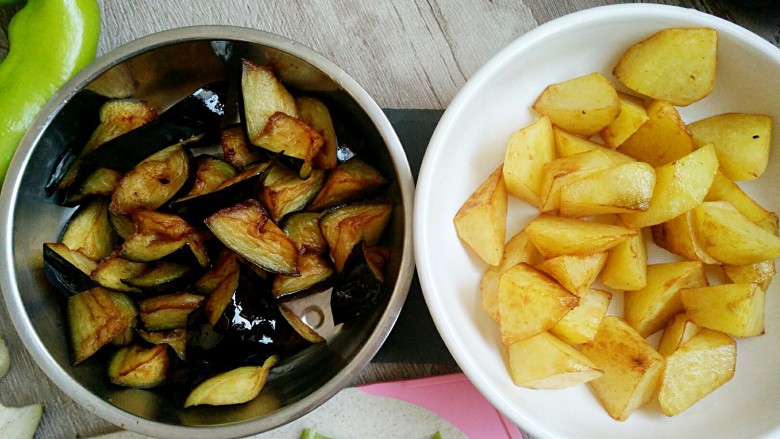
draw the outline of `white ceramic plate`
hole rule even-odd
[[[546,85],[597,71],[614,80],[610,72],[624,49],[663,28],[708,26],[719,32],[717,84],[711,96],[679,111],[688,122],[724,112],[769,113],[774,119],[773,139],[780,139],[780,51],[765,40],[729,22],[693,10],[657,5],[615,5],[587,10],[549,22],[520,37],[490,60],[462,89],[446,111],[431,140],[418,179],[415,209],[415,257],[425,297],[438,329],[459,365],[488,400],[526,431],[542,438],[594,438],[617,437],[648,438],[691,438],[780,437],[780,282],[774,281],[767,295],[765,336],[738,340],[738,361],[735,378],[679,416],[665,417],[654,402],[638,411],[623,423],[612,420],[585,385],[565,390],[532,390],[515,387],[508,374],[497,326],[481,308],[478,285],[486,265],[464,247],[456,235],[452,220],[461,204],[502,161],[509,134],[537,119],[530,106]],[[761,179],[742,186],[767,209],[780,211],[780,154],[776,140],[769,170]],[[506,239],[523,228],[537,211],[518,201],[510,201]],[[651,262],[659,262],[661,252],[653,252]],[[619,305],[612,307],[611,313],[620,314]]]

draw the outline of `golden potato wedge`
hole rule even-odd
[[[654,243],[660,247],[691,260],[696,260],[706,264],[719,264],[719,262],[706,252],[699,244],[694,232],[693,219],[693,211],[689,211],[663,223],[651,226],[651,230]]]
[[[693,136],[694,145],[699,146],[710,144],[714,145],[719,161],[721,171],[732,180],[738,181],[755,179],[763,174],[768,164],[771,141],[772,121],[770,116],[755,114],[729,113],[711,117],[689,124],[688,128]]]
[[[645,235],[639,230],[637,234],[624,240],[608,250],[607,259],[601,273],[601,282],[607,287],[625,291],[636,290],[645,287],[647,280],[646,272],[647,262],[647,249]]]
[[[678,106],[686,106],[701,99],[710,94],[715,84],[716,71],[717,31],[709,28],[674,28],[663,30],[632,46],[624,52],[613,71],[614,75],[631,90],[655,99],[664,100]]]
[[[553,124],[575,134],[588,137],[598,133],[615,120],[620,112],[620,100],[616,91],[611,82],[599,73],[593,73],[548,86],[537,99],[531,107],[542,115],[548,116]]]
[[[702,328],[671,355],[667,357],[666,366],[659,385],[658,399],[663,413],[669,416],[674,416],[684,411],[703,398],[730,380],[734,376],[736,365],[737,349],[736,342],[729,336],[720,332]]]
[[[668,102],[656,100],[649,103],[646,108],[648,119],[638,130],[621,144],[618,151],[635,159],[646,162],[655,167],[665,165],[690,153],[694,150],[692,137],[676,108]]]
[[[537,334],[547,331],[577,305],[579,298],[570,292],[544,273],[525,263],[520,263],[501,275],[499,286],[498,306],[500,330],[503,343],[507,346]]]
[[[507,194],[504,182],[503,166],[499,166],[469,197],[454,217],[454,224],[459,238],[471,248],[482,260],[491,265],[497,265],[501,260],[504,246],[506,226]]]
[[[761,206],[741,189],[741,187],[720,171],[716,173],[709,191],[705,197],[704,201],[727,201],[744,215],[754,222],[759,224],[767,221],[776,224],[776,215],[772,212],[768,211]]]
[[[765,260],[753,264],[743,265],[731,265],[725,264],[721,267],[729,281],[733,283],[754,283],[766,291],[776,273],[775,264],[773,260]]]
[[[667,221],[692,209],[702,202],[708,191],[717,170],[718,163],[713,146],[707,145],[669,164],[656,168],[656,183],[649,209],[643,212],[618,214],[623,223],[634,228],[638,228],[655,225]]]
[[[689,288],[681,290],[681,297],[685,311],[697,325],[723,332],[736,337],[745,337],[761,335],[764,331],[764,318],[765,292],[759,285],[751,283],[743,283],[741,284],[726,284],[696,288]]]
[[[571,218],[559,217],[546,214],[542,214],[535,218],[525,229],[531,240],[536,246],[542,256],[547,259],[562,255],[578,255],[583,256],[606,251],[626,239],[635,236],[638,232],[637,230],[615,225],[605,224]]]
[[[702,287],[708,285],[708,280],[705,273],[703,264],[697,261],[682,261],[678,262],[656,264],[652,264],[647,267],[647,285],[639,290],[626,292],[624,296],[624,318],[641,336],[647,337],[665,327],[670,318],[683,310],[683,304],[679,293],[683,288]]]
[[[559,201],[559,215],[573,217],[582,217],[614,213],[626,213],[640,211],[645,211],[649,209],[654,190],[656,178],[655,171],[649,164],[642,162],[628,162],[605,169],[599,170],[566,183],[560,188]]]
[[[720,201],[711,201],[702,203],[693,210],[693,227],[696,238],[703,249],[716,260],[726,264],[737,265],[751,264],[765,260],[773,260],[780,256],[780,238],[762,227],[752,222],[729,203]]]
[[[686,313],[682,312],[675,315],[669,320],[663,332],[657,348],[658,352],[665,357],[667,357],[677,350],[681,345],[687,341],[701,329],[699,326],[694,323]]]
[[[508,346],[509,371],[513,381],[517,386],[535,389],[559,389],[573,386],[593,380],[600,376],[604,373],[594,366],[592,362],[575,349],[548,332],[544,332]]]
[[[598,150],[593,150],[554,160],[545,164],[542,169],[542,179],[540,187],[540,197],[539,209],[543,212],[558,210],[560,203],[560,189],[565,185],[598,171],[607,169],[615,165],[614,161],[606,154]]]
[[[650,401],[655,394],[665,363],[664,357],[659,354],[630,326],[617,316],[606,316],[602,320],[594,339],[582,345],[580,352],[594,363],[596,367],[604,371],[602,376],[588,383],[610,416],[619,421],[624,421],[636,410]]]
[[[567,343],[574,344],[580,344],[592,340],[595,336],[601,321],[607,313],[612,297],[611,293],[607,291],[596,289],[589,289],[586,293],[581,296],[578,305],[567,314],[550,329],[550,332]]]
[[[585,256],[569,255],[563,255],[547,259],[535,267],[546,273],[556,280],[565,288],[579,297],[582,297],[589,289],[598,276],[606,261],[606,251]]]
[[[620,111],[619,115],[613,122],[600,132],[600,135],[606,145],[612,148],[617,148],[640,128],[649,118],[647,111],[644,106],[644,102],[641,98],[624,93],[618,92],[620,103]]]
[[[496,266],[489,266],[485,272],[480,282],[480,290],[483,309],[498,323],[498,293],[500,277],[503,273],[518,264],[523,262],[534,265],[541,259],[535,246],[529,239],[526,231],[520,231],[508,241],[504,247],[503,254],[500,263]]]
[[[555,158],[555,152],[554,141],[550,119],[545,116],[535,122],[513,133],[510,137],[506,149],[503,170],[504,178],[508,193],[535,206],[539,206],[539,198],[541,186],[543,165]]]
[[[561,158],[592,150],[598,150],[608,155],[617,164],[636,160],[611,148],[610,148],[580,136],[568,132],[556,126],[553,126],[553,132],[557,157]]]

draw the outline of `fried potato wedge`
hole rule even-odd
[[[535,267],[543,271],[558,281],[561,285],[574,294],[581,297],[590,289],[591,284],[595,281],[604,265],[606,260],[607,252],[601,252],[586,256],[564,255],[550,258]]]
[[[613,71],[614,75],[631,90],[655,99],[664,100],[678,106],[687,106],[710,94],[715,85],[716,71],[717,31],[709,28],[673,28],[663,30],[632,46],[623,54]]]
[[[557,157],[561,158],[566,157],[587,151],[598,150],[608,155],[617,164],[627,162],[634,161],[635,159],[624,154],[588,139],[568,132],[556,126],[553,126],[553,132]]]
[[[545,164],[542,169],[542,179],[540,189],[540,200],[539,207],[540,211],[545,212],[556,210],[560,208],[560,192],[562,187],[598,171],[607,169],[615,165],[614,161],[606,154],[598,150],[593,150],[553,160]]]
[[[543,165],[555,158],[555,149],[551,123],[549,117],[543,117],[535,122],[513,133],[508,140],[503,168],[504,179],[508,193],[534,206],[538,206],[541,187]]]
[[[638,231],[634,229],[615,225],[605,224],[571,218],[559,217],[546,214],[542,214],[535,218],[525,229],[541,254],[547,259],[562,255],[579,255],[583,256],[601,252],[609,249],[626,239],[636,235]]]
[[[668,102],[656,100],[649,103],[646,108],[648,120],[628,138],[623,141],[617,151],[641,161],[647,162],[655,167],[667,164],[692,152],[694,148],[692,137],[676,108]]]
[[[620,112],[620,100],[612,83],[598,72],[571,79],[548,86],[541,94],[533,104],[533,109],[544,116],[548,116],[554,125],[558,126],[572,133],[588,137],[596,134],[605,128],[617,118]]]
[[[651,228],[653,240],[656,245],[673,253],[691,260],[700,261],[706,264],[719,264],[719,262],[706,252],[700,245],[694,232],[693,217],[693,211],[689,211],[685,213],[660,224],[654,225]]]
[[[649,210],[656,180],[655,171],[649,164],[642,162],[629,162],[594,172],[570,182],[560,188],[559,214],[568,217],[582,217],[614,213],[626,213]]]
[[[693,322],[687,314],[683,312],[675,315],[669,320],[663,332],[657,348],[658,352],[665,357],[668,357],[700,330],[701,328]]]
[[[544,332],[508,346],[509,370],[513,381],[517,386],[535,389],[558,389],[570,387],[596,379],[603,374],[593,363],[574,348],[548,332]]]
[[[764,318],[765,292],[759,285],[751,283],[726,284],[696,288],[681,289],[681,298],[686,312],[694,323],[700,326],[720,331],[736,337],[746,337],[764,334]]]
[[[725,264],[721,267],[729,281],[733,283],[754,283],[763,289],[766,290],[774,277],[776,273],[776,268],[773,260],[765,260],[753,264],[743,265],[731,265]]]
[[[481,302],[484,310],[497,322],[499,318],[498,311],[498,294],[500,278],[501,274],[518,264],[524,262],[534,266],[541,258],[537,250],[525,231],[520,231],[506,243],[500,263],[496,266],[489,266],[481,279],[480,284]]]
[[[645,287],[647,280],[647,250],[646,239],[641,230],[636,235],[628,238],[608,250],[607,259],[601,273],[601,282],[607,287],[625,291],[636,290]]]
[[[741,187],[720,171],[718,171],[715,176],[709,191],[705,197],[704,201],[727,201],[744,215],[757,224],[767,222],[771,223],[776,221],[776,214],[765,209],[743,191]]]
[[[624,93],[618,92],[620,103],[620,113],[616,119],[600,132],[600,135],[605,144],[611,148],[617,148],[626,140],[634,134],[649,118],[646,110],[644,106],[644,102],[641,98]]]
[[[643,212],[618,214],[622,222],[631,227],[638,228],[655,225],[667,221],[692,209],[701,203],[708,192],[717,171],[718,162],[713,146],[707,145],[667,165],[655,168],[656,183],[649,209]]]
[[[658,399],[663,413],[669,416],[674,416],[684,411],[703,398],[730,380],[734,375],[736,366],[737,354],[736,342],[729,336],[720,332],[703,328],[667,358],[666,366],[659,385]]]
[[[772,121],[769,116],[757,114],[728,113],[711,117],[689,124],[688,128],[693,136],[694,145],[699,146],[707,144],[714,145],[719,160],[721,172],[734,181],[751,180],[757,178],[763,174],[768,164],[771,141]]]
[[[619,421],[624,421],[636,410],[650,401],[654,397],[666,360],[643,338],[623,320],[614,316],[606,316],[602,320],[594,339],[582,345],[580,352],[594,363],[596,367],[604,371],[602,376],[588,383],[610,416]]]
[[[584,343],[593,339],[599,327],[601,321],[607,312],[612,299],[612,294],[607,291],[596,289],[590,289],[580,297],[579,304],[568,313],[550,329],[550,332],[567,343],[572,344],[579,344]]]
[[[483,260],[490,265],[499,265],[503,253],[506,229],[507,195],[507,189],[504,182],[503,164],[491,174],[464,203],[456,214],[453,221],[459,238]]]
[[[570,292],[544,273],[525,263],[520,263],[501,275],[499,286],[498,303],[499,320],[502,342],[507,346],[548,330],[578,304],[579,298]]]
[[[647,266],[647,285],[639,290],[626,292],[624,296],[624,313],[626,322],[634,328],[641,336],[646,337],[664,328],[671,317],[676,314],[683,311],[683,304],[679,293],[683,288],[702,287],[708,285],[708,280],[702,263],[695,261],[682,261],[669,263],[655,264]]]
[[[729,203],[720,201],[702,202],[693,211],[693,228],[697,239],[704,250],[716,260],[726,264],[739,265],[750,264],[766,260],[773,260],[780,256],[780,238],[762,227],[752,222]]]

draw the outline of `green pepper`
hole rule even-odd
[[[11,159],[22,137],[40,110],[55,92],[73,75],[93,60],[96,54],[100,28],[100,11],[96,0],[28,0],[26,5],[14,15],[9,25],[8,36],[10,47],[8,54],[0,65],[0,154],[0,183],[4,179]],[[13,0],[0,0],[4,4],[13,3]]]

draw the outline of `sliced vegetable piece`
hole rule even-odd
[[[276,112],[270,116],[265,127],[256,137],[252,137],[252,143],[269,151],[282,154],[288,157],[301,160],[302,164],[299,172],[300,178],[308,178],[312,170],[314,160],[326,142],[321,134],[297,118],[282,112]]]
[[[242,66],[241,87],[243,97],[244,113],[247,129],[247,133],[250,140],[254,140],[263,130],[271,116],[278,111],[294,117],[298,116],[294,98],[284,86],[276,77],[273,71],[270,67],[258,65],[248,60],[243,60]]]
[[[325,182],[325,172],[320,170],[314,170],[308,178],[302,179],[294,172],[283,165],[277,163],[271,168],[258,197],[270,214],[273,221],[278,221],[288,213],[300,211],[316,197]]]
[[[308,212],[297,212],[287,217],[283,224],[282,230],[296,243],[300,253],[308,252],[321,253],[325,253],[328,249],[328,245],[323,235],[319,223],[322,216],[320,213]]]
[[[223,248],[218,255],[211,269],[207,271],[195,282],[194,291],[201,294],[207,295],[211,293],[225,277],[238,270],[238,257],[235,252],[227,248]]]
[[[193,276],[189,275],[194,271],[191,266],[164,261],[160,261],[149,265],[140,273],[128,279],[122,279],[122,282],[127,285],[149,291],[155,293],[163,293],[185,288]]]
[[[137,332],[141,339],[149,343],[157,345],[166,345],[171,347],[174,351],[179,359],[186,360],[187,328],[176,328],[176,329],[161,331],[148,331],[139,329]]]
[[[114,384],[136,388],[152,388],[162,385],[167,379],[170,362],[166,345],[156,345],[149,348],[136,344],[121,348],[110,358],[108,366],[108,378]]]
[[[222,130],[220,134],[220,144],[225,161],[235,167],[240,169],[250,165],[264,160],[266,156],[263,151],[249,144],[243,126],[239,125],[235,125]]]
[[[309,211],[319,211],[342,204],[357,201],[376,194],[387,185],[388,180],[372,166],[359,158],[354,157],[338,165],[328,176],[323,187],[308,207]]]
[[[186,246],[198,264],[204,267],[208,265],[209,259],[205,246],[205,242],[207,238],[204,234],[176,215],[155,211],[144,210],[132,214],[133,221],[136,225],[136,231],[127,237],[121,248],[120,256],[129,260],[140,262],[154,261],[171,254]]]
[[[120,214],[126,214],[141,210],[153,210],[162,206],[172,198],[183,188],[189,177],[189,154],[182,144],[176,144],[160,151],[146,158],[124,175],[112,195],[110,207],[111,211]]]
[[[270,171],[273,161],[271,162],[256,164],[223,182],[213,191],[194,197],[176,200],[170,203],[170,209],[187,220],[193,223],[199,222],[221,209],[230,207],[246,199],[255,197],[260,190],[265,179]]]
[[[79,252],[96,261],[102,259],[110,254],[117,239],[108,217],[108,199],[101,198],[95,200],[82,208],[78,209],[66,225],[60,241],[70,249]]]
[[[149,298],[138,301],[139,311],[139,316],[145,328],[150,331],[156,331],[181,328],[186,327],[189,314],[206,302],[206,298],[200,295],[189,293],[177,293],[173,294],[158,296]]]
[[[100,287],[96,287],[68,298],[67,312],[70,331],[71,353],[73,365],[75,365],[87,359],[124,330],[136,316],[137,312],[134,303],[125,295]]]
[[[327,107],[321,100],[311,96],[302,96],[295,99],[300,119],[317,131],[322,134],[325,141],[324,145],[315,159],[316,166],[321,169],[332,169],[336,167],[338,163],[337,153],[338,147],[336,132],[334,128],[330,113]]]
[[[276,275],[273,280],[271,289],[274,296],[279,298],[310,289],[315,290],[320,290],[325,288],[329,283],[327,282],[335,272],[330,261],[315,253],[302,253],[299,258],[299,275],[295,276]]]
[[[195,173],[195,180],[190,190],[184,197],[180,198],[175,201],[181,201],[215,191],[221,184],[237,175],[238,173],[237,169],[229,163],[209,155],[202,155],[197,158],[197,167]]]
[[[71,250],[62,243],[45,243],[43,247],[44,269],[47,276],[55,285],[60,287],[69,295],[74,295],[99,285],[95,282],[90,275],[97,266],[97,262],[78,252]]]
[[[335,208],[324,215],[320,222],[321,229],[330,249],[330,256],[334,262],[337,273],[341,273],[345,266],[346,261],[353,249],[359,242],[364,241],[370,246],[376,245],[380,238],[392,214],[393,205],[384,203],[366,203],[349,205]]]
[[[265,210],[257,200],[247,200],[232,207],[223,209],[208,217],[205,221],[212,233],[229,248],[252,263],[270,272],[291,275],[298,274],[298,253],[295,244],[268,216]]]
[[[6,407],[0,404],[0,436],[10,438],[34,438],[43,413],[44,404],[36,404],[20,407]]]
[[[207,405],[218,406],[244,403],[253,399],[261,392],[267,380],[268,374],[278,361],[278,356],[270,356],[262,366],[248,366],[237,368],[210,378],[199,384],[189,395],[184,404],[184,408],[199,405]]]
[[[112,255],[100,261],[91,274],[92,279],[102,286],[112,290],[133,293],[140,293],[142,289],[125,284],[122,280],[132,278],[140,274],[148,268],[147,263],[135,262],[122,258],[115,254]]]
[[[66,206],[73,206],[84,203],[87,200],[99,196],[109,197],[117,187],[123,175],[121,172],[105,168],[97,168],[75,187],[71,188],[62,204]]]

